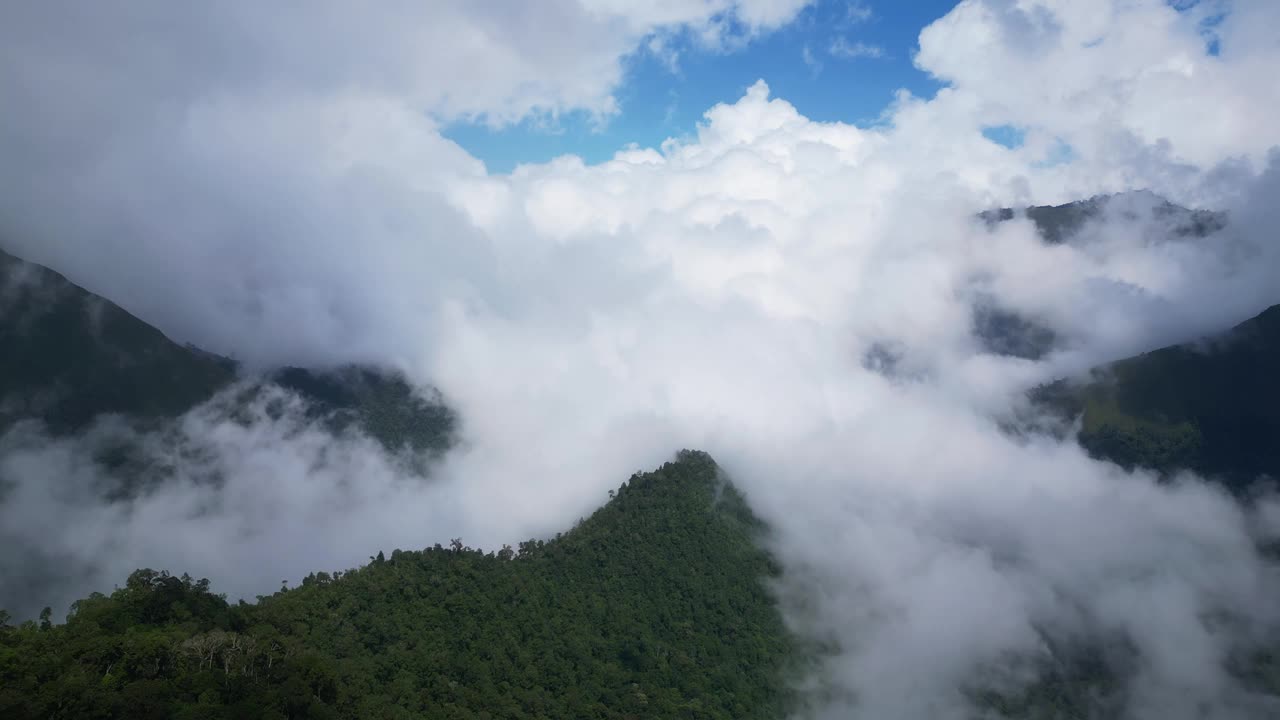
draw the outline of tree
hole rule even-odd
[[[552,541],[531,540],[486,556],[455,539],[445,548],[377,553],[365,567],[328,575],[321,571],[274,595],[232,605],[188,576],[142,569],[122,589],[77,602],[66,623],[41,633],[36,623],[0,633],[0,717],[199,718],[260,717],[295,718],[563,718],[695,717],[701,720],[761,720],[786,716],[788,692],[783,666],[791,644],[763,578],[777,574],[768,555],[753,542],[758,522],[705,455],[693,454],[634,480],[629,489]]]

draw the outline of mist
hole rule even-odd
[[[456,537],[486,549],[564,530],[603,502],[608,488],[688,447],[710,451],[773,529],[769,542],[785,570],[776,589],[792,629],[827,649],[807,683],[811,717],[968,718],[973,691],[1023,689],[1079,645],[1102,644],[1121,685],[1094,710],[1136,718],[1271,717],[1277,708],[1229,672],[1232,659],[1280,631],[1277,566],[1256,548],[1278,535],[1274,500],[1247,506],[1190,474],[1168,483],[1088,458],[1071,438],[1014,437],[999,428],[1035,385],[1130,355],[1225,329],[1280,301],[1275,215],[1280,184],[1277,67],[1280,6],[1239,1],[1215,28],[1222,51],[1209,56],[1200,30],[1213,2],[1179,12],[1161,2],[965,2],[922,32],[915,64],[947,84],[933,99],[900,95],[877,126],[814,122],[759,81],[708,110],[696,133],[589,166],[573,155],[495,175],[438,130],[453,118],[477,116],[495,124],[577,110],[610,117],[628,56],[644,39],[688,32],[725,47],[769,31],[802,12],[804,3],[758,1],[626,11],[607,3],[554,3],[520,32],[487,4],[394,5],[363,15],[336,2],[295,16],[236,1],[198,9],[166,6],[163,32],[144,13],[55,2],[0,12],[0,134],[0,244],[59,271],[182,341],[241,360],[247,368],[377,363],[439,390],[460,419],[460,443],[422,475],[356,432],[335,439],[294,411],[232,423],[212,400],[165,431],[137,438],[172,469],[169,480],[128,503],[104,503],[94,449],[104,433],[138,432],[103,423],[70,439],[25,424],[0,437],[2,605],[63,605],[145,566],[208,577],[232,598],[266,594],[311,572],[352,567],[382,549],[419,548]],[[1207,238],[1181,237],[1135,195],[1062,244],[1045,244],[1025,217],[988,228],[978,212],[1143,189],[1191,208],[1226,210],[1229,225]],[[1054,346],[1037,360],[988,353],[973,332],[974,305],[988,301],[1053,330]],[[1025,126],[1027,142],[1011,150],[984,139],[984,126]],[[31,587],[29,568],[48,562],[68,569],[57,584]],[[894,358],[889,369],[865,361],[878,348]],[[1052,162],[1058,142],[1071,147],[1070,162]],[[468,32],[494,45],[466,46]]]

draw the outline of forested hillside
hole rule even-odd
[[[421,397],[399,373],[378,368],[352,366],[315,369],[290,367],[257,374],[242,373],[233,360],[174,342],[160,331],[105,298],[92,294],[53,271],[0,251],[0,345],[5,351],[0,354],[0,433],[22,419],[39,420],[51,434],[72,434],[105,415],[119,415],[144,427],[153,427],[176,418],[240,381],[242,391],[234,399],[241,404],[253,400],[268,387],[284,388],[307,400],[309,414],[337,433],[355,425],[391,450],[442,451],[450,445],[456,419],[436,392]]]
[[[1244,489],[1260,475],[1280,476],[1280,379],[1280,306],[1274,306],[1223,334],[1200,342],[1163,348],[1095,370],[1089,383],[1062,381],[1037,390],[1033,395],[1043,406],[1069,417],[1082,416],[1079,441],[1093,455],[1109,459],[1127,467],[1142,466],[1168,473],[1185,467],[1222,480],[1235,489]]]
[[[1031,392],[1037,406],[1065,420],[1081,418],[1080,444],[1096,457],[1111,460],[1127,468],[1145,467],[1167,474],[1186,468],[1207,475],[1237,490],[1244,490],[1262,475],[1280,476],[1280,385],[1274,370],[1280,366],[1280,306],[1275,306],[1219,336],[1159,349],[1092,370],[1088,378],[1064,379]],[[1159,241],[1199,242],[1225,227],[1229,219],[1224,213],[1183,208],[1147,192],[1100,196],[1058,206],[1038,206],[1019,211],[1032,222],[1045,244],[1070,242],[1092,221],[1105,219],[1146,223]],[[1057,341],[1052,331],[1014,313],[979,305],[974,312],[974,334],[990,353],[1037,359],[1052,349]],[[1014,219],[1020,213],[1008,208],[981,213],[980,217],[990,225]]]
[[[768,583],[781,572],[759,542],[766,530],[706,454],[687,451],[657,471],[633,476],[597,512],[560,536],[483,552],[458,539],[418,551],[377,552],[363,568],[313,572],[299,585],[249,603],[230,603],[204,580],[140,569],[109,594],[94,594],[76,603],[63,623],[47,610],[36,622],[23,622],[45,598],[16,620],[0,612],[0,718],[779,718],[803,704],[797,681],[809,656],[787,632]],[[259,401],[278,402],[280,388],[303,398],[307,419],[338,435],[356,427],[392,451],[428,457],[452,444],[457,420],[438,394],[422,395],[401,375],[370,367],[283,368],[248,376],[232,360],[174,343],[153,327],[47,270],[0,253],[0,348],[0,437],[18,421],[35,421],[54,435],[75,435],[105,415],[119,415],[143,430],[161,427],[213,398],[230,412]],[[1087,381],[1061,381],[1034,391],[1039,406],[1067,420],[1081,418],[1080,443],[1095,456],[1169,473],[1188,467],[1243,491],[1260,475],[1280,475],[1280,381],[1280,311],[1278,305],[1216,339],[1153,351],[1097,370]],[[995,718],[1122,717],[1126,657],[1106,638],[1082,637],[1066,642],[1045,636],[1053,650],[1018,690],[967,685],[968,700]],[[991,353],[1038,359],[1058,341],[1050,330],[1003,308],[974,305],[973,331]],[[1067,206],[1026,210],[1047,243],[1065,242],[1109,202],[1097,199]],[[1269,694],[1280,688],[1280,667],[1269,652],[1233,658],[1232,676]],[[1181,235],[1200,237],[1221,227],[1222,217],[1157,205]],[[97,460],[132,478],[128,449]]]
[[[176,416],[210,397],[235,379],[235,365],[230,360],[175,343],[158,330],[135,317],[118,306],[79,287],[47,268],[26,262],[0,251],[0,346],[6,350],[0,354],[0,432],[23,417],[40,418],[53,433],[74,432],[102,414],[115,413],[146,420]]]
[[[309,575],[302,585],[247,604],[229,604],[204,582],[141,569],[110,595],[95,594],[75,604],[65,625],[44,619],[0,630],[0,718],[548,718],[777,718],[788,708],[787,664],[793,648],[765,583],[779,571],[756,541],[763,528],[708,455],[687,451],[655,472],[634,475],[603,508],[563,535],[488,552],[468,547],[460,539],[420,551],[379,552],[363,569]]]

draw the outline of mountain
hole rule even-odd
[[[1032,206],[1019,211],[1009,208],[984,211],[978,215],[991,226],[1016,218],[1020,214],[1031,220],[1043,241],[1049,244],[1058,244],[1070,241],[1091,221],[1105,218],[1117,220],[1150,222],[1167,231],[1169,236],[1179,238],[1192,237],[1203,238],[1225,228],[1228,216],[1223,212],[1204,210],[1194,210],[1172,203],[1149,191],[1133,191],[1095,196],[1088,199],[1055,206]]]
[[[174,341],[119,306],[80,287],[51,270],[0,252],[0,455],[20,454],[53,439],[72,440],[91,485],[66,472],[49,475],[52,492],[102,504],[103,513],[130,512],[132,501],[188,481],[216,488],[226,480],[215,464],[202,466],[201,444],[184,422],[189,412],[199,412],[198,427],[231,423],[247,425],[291,413],[285,428],[316,427],[336,437],[356,431],[375,439],[396,456],[396,465],[427,479],[431,460],[453,445],[456,425],[454,413],[435,390],[416,388],[399,373],[374,367],[286,368],[250,373],[231,360]],[[5,550],[0,576],[0,603],[28,618],[69,586],[79,587],[93,567],[64,555],[37,536],[0,526],[0,541]],[[41,475],[20,475],[22,466],[0,463],[0,510],[22,495],[17,489]]]
[[[1048,244],[1073,242],[1090,221],[1103,220],[1140,223],[1142,232],[1150,233],[1150,242],[1206,238],[1227,226],[1226,213],[1204,210],[1192,210],[1172,203],[1146,190],[1100,196],[1056,206],[1034,206],[1018,210],[1007,208],[984,211],[977,216],[990,228],[1022,216],[1031,221],[1042,241]],[[989,297],[978,297],[973,306],[971,316],[971,332],[986,353],[1038,361],[1053,350],[1060,339],[1054,331],[1038,321],[1003,307]]]
[[[1064,417],[1081,417],[1080,443],[1094,456],[1108,459],[1126,467],[1141,466],[1168,473],[1185,468],[1219,479],[1234,489],[1243,490],[1262,474],[1280,478],[1280,362],[1280,304],[1222,334],[1196,343],[1166,347],[1096,369],[1086,382],[1059,381],[1032,393],[1038,405]]]
[[[248,603],[229,603],[205,581],[148,569],[136,571],[109,595],[95,593],[74,604],[64,624],[45,611],[38,622],[17,623],[0,611],[0,717],[261,718],[779,718],[804,706],[797,682],[816,652],[788,633],[769,587],[781,570],[759,542],[768,531],[708,455],[687,451],[654,472],[631,476],[595,514],[553,539],[528,541],[487,553],[456,541],[416,551],[378,552],[363,568],[309,574],[300,585]],[[236,410],[262,401],[270,411],[282,391],[304,399],[307,418],[337,434],[359,427],[393,452],[438,453],[451,444],[456,420],[439,395],[421,395],[400,375],[371,367],[286,368],[250,375],[231,360],[175,343],[151,326],[50,271],[6,255],[1,257],[0,314],[0,436],[20,421],[37,421],[56,434],[76,434],[110,414],[145,428],[161,427],[206,402]],[[1218,478],[1242,493],[1258,475],[1280,473],[1280,453],[1271,441],[1280,429],[1280,388],[1270,374],[1280,359],[1279,305],[1219,337],[1155,351],[1099,369],[1084,381],[1060,381],[1033,392],[1037,405],[1066,420],[1081,418],[1080,442],[1094,455],[1167,473],[1186,466]],[[979,716],[1011,718],[1122,717],[1135,656],[1123,637],[1059,637],[1045,631],[1046,656],[1027,669],[1028,685],[965,688]],[[974,307],[975,332],[1001,354],[1038,358],[1054,346],[1052,331],[980,297]],[[1229,674],[1264,693],[1280,693],[1280,653],[1233,656]],[[1073,218],[1098,211],[1079,203],[1059,213],[1051,240],[1041,213],[1028,211],[1047,242],[1070,242]],[[134,460],[126,453],[102,462],[133,478]],[[872,362],[890,372],[895,357],[885,348]],[[57,567],[32,550],[31,565]],[[33,596],[43,594],[34,580],[22,586]]]
[[[65,623],[54,623],[50,612],[16,626],[0,611],[0,717],[17,719],[57,717],[134,718],[601,718],[784,718],[803,710],[805,695],[798,684],[816,651],[789,635],[768,585],[781,570],[759,542],[768,531],[706,453],[686,451],[654,472],[632,475],[599,510],[564,534],[486,553],[456,540],[417,551],[378,552],[364,568],[310,574],[299,586],[233,605],[212,591],[208,581],[143,569],[109,595],[95,593],[73,605]],[[1126,718],[1125,680],[1135,671],[1131,647],[1124,637],[1056,637],[1045,634],[1046,655],[1025,668],[1031,682],[1020,688],[978,684],[964,690],[978,718]],[[1230,674],[1262,694],[1280,693],[1280,667],[1273,652],[1244,650],[1231,657]]]
[[[233,360],[178,343],[117,305],[78,286],[56,272],[0,251],[0,346],[6,349],[0,356],[0,434],[20,420],[40,420],[52,435],[75,434],[105,415],[119,415],[138,425],[152,428],[175,419],[218,394],[238,389],[237,401],[247,404],[272,387],[292,391],[308,402],[308,414],[338,433],[356,425],[394,452],[408,447],[416,451],[441,452],[451,444],[456,419],[437,392],[419,395],[400,373],[378,368],[350,366],[335,368],[283,368],[255,375],[245,374]]]
[[[109,301],[92,294],[47,268],[26,262],[0,251],[0,346],[6,349],[0,356],[0,432],[21,418],[40,418],[53,433],[74,433],[102,414],[122,414],[141,419],[171,418],[206,400],[236,379],[235,365],[230,360],[175,343],[159,331]]]
[[[441,453],[453,444],[456,418],[439,393],[432,389],[428,395],[420,395],[401,374],[363,366],[349,365],[324,371],[293,367],[283,368],[267,375],[264,384],[296,393],[308,401],[308,412],[312,418],[322,420],[331,432],[339,433],[355,426],[378,441],[389,451],[397,452],[407,448],[415,452]]]
[[[230,605],[204,582],[141,569],[109,596],[96,594],[75,604],[65,625],[44,620],[0,629],[0,716],[14,720],[54,717],[149,718],[611,718],[670,717],[743,719],[782,717],[793,700],[787,689],[794,649],[766,583],[779,569],[757,542],[764,528],[707,454],[686,451],[654,472],[634,475],[593,515],[550,541],[532,540],[488,554],[455,540],[449,546],[379,554],[363,569],[309,575],[303,584],[247,604]]]

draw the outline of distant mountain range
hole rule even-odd
[[[1054,245],[1071,242],[1079,238],[1090,222],[1105,220],[1135,223],[1153,234],[1152,241],[1192,240],[1205,238],[1225,228],[1228,220],[1226,213],[1206,210],[1191,210],[1169,202],[1147,190],[1100,196],[1056,206],[1035,206],[1019,210],[1004,208],[980,212],[978,217],[991,227],[1022,217],[1030,220],[1043,242]],[[986,351],[992,354],[1038,360],[1058,346],[1061,340],[1052,329],[981,297],[974,305],[971,318],[973,333]]]
[[[0,251],[0,380],[0,434],[20,420],[37,420],[54,435],[79,432],[97,419],[113,414],[143,427],[169,422],[219,394],[231,394],[232,403],[250,403],[268,390],[285,390],[304,399],[308,416],[336,433],[357,427],[391,449],[438,455],[452,444],[457,420],[437,392],[416,393],[399,373],[373,367],[285,368],[254,374],[245,373],[233,360],[180,344],[108,300],[92,294],[53,271]],[[1167,474],[1186,467],[1241,489],[1263,475],[1280,476],[1280,385],[1273,371],[1280,362],[1280,308],[1274,307],[1220,336],[1158,350],[1096,369],[1088,379],[1065,379],[1032,392],[1037,406],[1063,419],[1082,418],[1079,440],[1090,453],[1128,467],[1146,466]],[[1165,238],[1195,240],[1213,235],[1228,223],[1225,213],[1182,208],[1146,191],[1092,198],[1064,205],[985,211],[978,216],[991,226],[1025,215],[1046,243],[1072,242],[1092,220],[1107,218],[1158,224]],[[973,306],[973,333],[987,352],[1038,360],[1060,342],[1052,329],[981,298]],[[894,358],[886,349],[874,367],[890,369]]]
[[[781,571],[758,541],[767,530],[709,456],[685,450],[672,464],[629,478],[600,510],[563,534],[485,553],[456,539],[448,546],[375,555],[364,568],[311,573],[301,585],[248,603],[230,604],[204,580],[141,569],[110,595],[94,594],[76,603],[66,623],[55,622],[48,609],[37,622],[19,622],[0,611],[0,717],[209,718],[449,717],[454,718],[779,718],[797,709],[793,681],[820,649],[802,647],[787,630],[765,582]],[[375,368],[283,369],[248,375],[231,360],[175,343],[153,327],[47,269],[0,252],[0,436],[20,422],[37,422],[57,436],[79,433],[108,415],[145,427],[159,427],[210,401],[242,406],[281,390],[304,398],[308,415],[336,434],[357,427],[393,451],[442,452],[453,442],[456,420],[438,395],[418,395],[402,376]],[[1280,476],[1280,309],[1279,305],[1219,336],[1157,350],[1033,390],[1034,405],[1061,430],[1079,419],[1079,441],[1091,454],[1129,467],[1149,467],[1167,475],[1186,467],[1243,492],[1260,476]],[[995,718],[1105,717],[1121,691],[1110,662],[1086,639],[1079,648],[1055,648],[1056,664],[1017,694],[975,690],[973,700]],[[1024,210],[1047,243],[1067,242],[1101,212],[1150,212],[1187,237],[1205,237],[1223,226],[1226,217],[1138,196]],[[1053,349],[1053,332],[993,304],[974,310],[974,332],[994,353],[1035,358]],[[1242,661],[1241,676],[1269,693],[1280,693],[1280,665],[1269,655]],[[1018,212],[1001,210],[981,215],[990,224],[1012,219]]]
[[[1055,244],[1066,242],[1080,231],[1091,221],[1105,218],[1153,223],[1172,237],[1205,237],[1224,228],[1228,219],[1226,213],[1207,210],[1193,210],[1174,204],[1149,191],[1135,191],[1093,197],[1088,199],[1055,206],[1034,206],[1019,210],[1006,208],[984,211],[978,216],[991,225],[1012,220],[1021,214],[1034,223],[1038,232],[1046,243]]]

